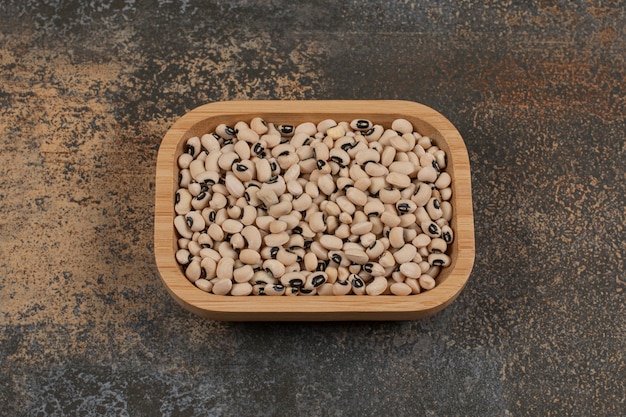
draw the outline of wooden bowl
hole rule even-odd
[[[166,134],[159,148],[156,173],[155,220],[155,258],[160,276],[167,289],[177,302],[188,310],[209,319],[231,321],[335,321],[358,320],[404,320],[422,318],[442,310],[456,298],[467,282],[473,265],[475,251],[469,158],[465,145],[458,131],[444,116],[427,106],[407,101],[232,101],[207,104],[190,111],[179,119]],[[340,121],[350,121],[357,118],[365,118],[389,128],[393,119],[404,118],[411,121],[416,131],[431,138],[447,155],[446,171],[452,176],[452,195],[453,217],[451,223],[455,236],[448,253],[452,261],[450,266],[443,268],[437,279],[437,285],[434,289],[414,295],[404,296],[385,295],[369,296],[364,295],[292,297],[286,296],[222,296],[204,292],[193,285],[185,276],[175,259],[177,238],[174,226],[174,196],[178,186],[178,171],[177,160],[188,138],[212,132],[219,123],[232,125],[241,120],[249,122],[256,115],[276,124],[297,124],[308,121],[316,123],[328,118]]]

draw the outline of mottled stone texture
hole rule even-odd
[[[513,2],[473,1],[201,1],[13,1],[0,2],[0,389],[0,416],[110,415],[151,416],[257,415],[622,416],[626,413],[626,345],[624,244],[626,19],[622,1]],[[472,165],[477,255],[472,276],[464,292],[450,307],[430,319],[399,323],[236,324],[205,321],[178,307],[159,280],[153,257],[152,225],[155,163],[161,137],[178,116],[205,102],[235,99],[341,99],[405,99],[424,103],[444,113],[458,128],[466,141]]]

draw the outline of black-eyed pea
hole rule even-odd
[[[363,211],[366,215],[371,216],[377,217],[381,215],[385,210],[384,204],[378,199],[368,199],[368,201],[365,205],[363,209]]]
[[[273,247],[279,247],[285,245],[289,241],[290,235],[284,231],[279,233],[272,233],[267,235],[263,238],[263,242],[264,242],[266,246]]]
[[[396,261],[393,255],[390,251],[384,251],[381,255],[378,260],[378,263],[384,268],[388,268],[392,267],[396,265]]]
[[[433,238],[440,237],[441,233],[441,228],[434,221],[430,221],[428,222],[424,222],[420,224],[422,231],[430,237]]]
[[[395,214],[388,211],[384,211],[380,216],[380,219],[383,225],[384,225],[391,228],[396,227],[400,224],[401,220],[400,217]]]
[[[411,287],[409,287],[406,283],[402,282],[395,282],[390,285],[390,287],[391,293],[398,296],[406,296],[411,294],[412,292]]]
[[[215,210],[218,210],[223,208],[227,206],[228,202],[227,197],[223,194],[215,191],[209,203],[209,207]]]
[[[264,119],[260,117],[256,117],[251,120],[250,124],[250,128],[256,133],[260,135],[267,133],[269,129],[267,124]]]
[[[195,283],[196,287],[206,292],[211,292],[213,287],[213,283],[206,279],[202,278],[195,281]]]
[[[276,127],[281,136],[286,137],[290,137],[294,135],[295,131],[294,125],[282,124]]]
[[[283,215],[288,214],[292,211],[293,207],[291,202],[289,201],[282,201],[277,204],[273,205],[268,208],[268,213],[273,217],[277,219],[278,218]]]
[[[175,212],[179,215],[185,215],[191,210],[192,206],[192,201],[193,197],[189,191],[185,188],[181,188],[176,191],[175,197]]]
[[[219,142],[220,137],[213,133],[203,134],[200,139],[201,145],[205,149],[210,153],[214,151],[218,151],[221,146]]]
[[[248,265],[244,265],[233,270],[233,278],[236,283],[248,282],[252,280],[254,273],[252,266]]]
[[[442,201],[448,201],[451,199],[452,195],[452,189],[449,187],[448,187],[440,190],[440,197]]]
[[[233,276],[234,266],[235,262],[233,258],[222,257],[217,264],[216,274],[218,278],[222,278],[230,280],[234,277]]]
[[[187,249],[188,247],[189,242],[191,242],[191,239],[181,237],[177,239],[178,248],[181,249]]]
[[[340,239],[347,239],[351,234],[350,229],[350,225],[346,224],[340,224],[336,227],[334,231],[334,235]]]
[[[403,282],[411,288],[411,293],[413,294],[417,294],[421,293],[421,288],[419,282],[419,280],[414,278],[406,278]]]
[[[435,287],[436,285],[434,278],[426,274],[422,274],[419,278],[418,282],[420,287],[425,290],[429,290]]]
[[[432,253],[445,253],[447,249],[447,244],[443,238],[433,238],[428,246],[428,251]]]
[[[329,127],[326,131],[326,136],[334,140],[338,139],[344,136],[346,132],[346,130],[342,124],[340,123],[335,126],[331,127]]]
[[[374,277],[377,276],[381,276],[385,275],[385,269],[382,265],[377,262],[368,262],[362,266],[363,271],[364,271]]]
[[[365,250],[365,251],[368,256],[370,260],[375,259],[377,259],[385,250],[384,246],[381,242],[377,241],[373,243]]]
[[[383,276],[378,276],[373,279],[366,287],[366,293],[371,296],[375,296],[380,295],[386,290],[388,284],[387,279]]]
[[[177,162],[180,169],[188,169],[190,165],[194,160],[193,156],[187,153],[183,153],[178,157]]]
[[[370,261],[370,258],[364,250],[352,249],[345,251],[345,257],[350,261],[360,265],[364,265]]]
[[[298,234],[292,234],[289,239],[285,246],[295,253],[300,249],[304,250],[305,241],[303,236]],[[299,257],[303,257],[303,254],[302,256]]]
[[[436,198],[432,197],[434,198],[429,199],[429,200],[426,206],[426,209],[429,215],[432,220],[437,220],[443,216],[443,212],[441,208],[440,201]]]
[[[418,207],[414,213],[416,217],[418,225],[419,224],[421,224],[425,222],[429,222],[432,220],[424,207]]]
[[[434,167],[430,166],[421,167],[417,174],[417,179],[422,182],[429,183],[433,183],[437,180],[438,174],[438,173]]]
[[[299,255],[296,254],[283,248],[279,248],[278,252],[276,256],[276,259],[281,262],[285,265],[287,266],[295,264],[300,261],[299,260]]]
[[[391,125],[391,129],[395,131],[403,134],[405,133],[409,133],[413,132],[413,127],[411,123],[407,120],[402,118],[398,118],[393,121]]]
[[[295,272],[291,272],[283,274],[280,278],[280,282],[283,286],[288,287],[299,287],[304,285],[306,277],[304,273],[300,271]]]
[[[211,279],[215,278],[217,273],[217,261],[214,259],[210,257],[202,257],[201,260],[201,268],[202,268],[204,272],[205,278],[210,280]]]
[[[269,226],[269,230],[271,234],[278,234],[287,230],[287,223],[283,221],[279,220],[278,220],[271,222]]]
[[[439,266],[435,266],[431,265],[431,267],[424,273],[436,279],[441,270],[441,267]]]
[[[393,188],[387,188],[380,189],[379,194],[379,198],[382,203],[387,204],[394,204],[398,202],[401,198],[401,193],[399,189]]]
[[[359,242],[362,248],[367,248],[371,246],[377,239],[377,235],[371,232],[371,231],[369,232],[359,236]]]
[[[407,262],[402,264],[401,263],[399,270],[405,277],[412,278],[419,278],[419,277],[422,273],[421,269],[419,265],[413,262]]]
[[[184,218],[188,228],[191,232],[195,232],[204,230],[206,225],[205,221],[201,214],[201,212],[192,210],[185,215]],[[184,237],[189,237],[182,234],[180,235]]]
[[[175,254],[175,256],[176,260],[179,264],[184,266],[189,264],[191,262],[193,255],[186,249],[182,249],[177,250]]]
[[[371,232],[377,235],[381,235],[384,225],[379,217],[371,217],[369,221],[372,223],[372,228]]]
[[[399,249],[393,253],[393,257],[394,257],[397,264],[401,264],[414,261],[413,260],[417,254],[417,248],[413,244],[407,243]]]
[[[423,136],[417,139],[418,141],[417,143],[425,150],[429,149],[432,145],[432,143],[431,139],[427,136]]]
[[[350,122],[350,127],[352,130],[359,131],[366,131],[370,129],[374,126],[372,122],[366,119],[355,119]]]
[[[304,284],[304,289],[312,289],[317,288],[321,286],[326,283],[328,278],[326,273],[322,271],[316,271],[308,274],[308,275]]]
[[[446,225],[441,228],[441,236],[444,241],[448,245],[452,243],[454,239],[454,235],[453,230],[449,227],[451,226]]]
[[[336,185],[331,174],[329,173],[323,175],[318,178],[317,183],[318,190],[328,196],[335,192],[336,188]]]
[[[261,256],[259,252],[251,249],[242,249],[239,254],[239,258],[244,264],[249,265],[255,265],[261,262]]]
[[[414,194],[417,189],[417,184],[416,184],[412,182],[410,185],[401,190],[401,199],[406,200],[410,200],[410,199]]]
[[[188,192],[194,197],[201,193],[203,189],[203,184],[198,183],[195,180],[191,182],[187,188]]]
[[[366,292],[366,285],[363,279],[357,274],[351,274],[348,280],[350,284],[352,292],[356,295],[364,295]]]
[[[265,295],[272,296],[280,296],[285,294],[286,288],[285,286],[279,283],[275,284],[269,284],[264,287],[264,291]]]
[[[405,244],[404,237],[403,228],[399,226],[395,226],[397,227],[392,227],[389,233],[389,241],[392,248],[400,248]]]
[[[386,146],[381,153],[381,157],[380,162],[383,166],[387,167],[390,172],[392,171],[390,167],[393,163],[395,159],[396,155],[396,150],[394,147],[390,146]]]
[[[184,188],[188,187],[190,183],[192,180],[191,175],[189,171],[189,169],[181,169],[179,173],[178,180],[179,186]]]
[[[389,145],[394,148],[398,152],[407,152],[411,150],[414,146],[414,137],[412,142],[407,141],[405,137],[396,135],[389,138]]]
[[[229,294],[233,286],[231,279],[223,278],[219,278],[213,282],[212,292],[217,295],[225,295]]]
[[[222,229],[225,233],[230,234],[240,233],[242,230],[244,226],[243,225],[239,220],[229,218],[225,220],[224,220],[221,226]]]
[[[311,205],[312,203],[312,198],[307,194],[303,194],[298,197],[292,201],[292,209],[299,212],[307,210]]]
[[[436,267],[446,267],[450,265],[451,261],[450,257],[444,253],[431,253],[428,257],[428,262],[431,266]]]
[[[317,288],[317,295],[322,296],[332,296],[333,294],[333,283],[326,282]]]
[[[345,295],[349,294],[352,290],[352,284],[347,279],[343,281],[337,280],[337,281],[333,283],[333,295],[337,296],[340,295]]]
[[[371,177],[384,177],[388,176],[389,172],[387,168],[383,165],[379,163],[368,162],[364,167],[365,172]]]
[[[453,210],[451,203],[448,201],[442,201],[440,204],[441,209],[442,213],[442,218],[443,218],[449,222],[452,220]]]
[[[216,243],[216,249],[220,254],[223,258],[231,258],[234,260],[238,258],[238,254],[236,250],[233,249],[229,241],[223,241],[221,242]]]
[[[400,222],[399,226],[403,228],[406,228],[416,224],[416,216],[412,213],[408,213],[398,217],[400,217]]]
[[[354,164],[349,166],[349,170],[350,178],[355,182],[362,178],[369,178],[369,176],[363,169],[360,165]]]

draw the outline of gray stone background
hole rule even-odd
[[[624,2],[595,0],[506,2],[465,0],[455,1],[169,1],[119,0],[97,1],[0,1],[0,416],[112,415],[117,416],[269,416],[318,415],[341,416],[626,416],[626,342],[624,254],[626,16]],[[425,103],[447,116],[463,135],[471,159],[477,249],[475,267],[466,289],[450,307],[429,319],[406,322],[322,323],[220,323],[197,318],[177,305],[160,282],[153,257],[153,207],[155,166],[160,140],[176,118],[202,103],[236,99],[403,99]]]

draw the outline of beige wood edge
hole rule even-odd
[[[199,315],[210,319],[232,321],[291,321],[402,320],[422,318],[440,311],[452,302],[465,286],[472,270],[475,253],[470,170],[469,159],[465,145],[457,129],[442,115],[429,107],[410,101],[241,101],[219,102],[203,105],[185,114],[169,129],[161,143],[157,159],[155,205],[155,258],[159,274],[168,291],[180,305]],[[333,296],[287,297],[250,296],[244,297],[220,296],[203,292],[187,280],[175,260],[176,238],[173,223],[174,214],[173,201],[178,173],[176,161],[187,138],[211,132],[219,124],[251,119],[259,115],[269,122],[295,124],[307,121],[317,122],[327,118],[350,121],[355,118],[367,118],[379,124],[389,125],[396,118],[408,118],[422,135],[430,136],[448,154],[447,170],[453,178],[453,227],[455,238],[451,249],[452,265],[442,270],[436,288],[417,295],[405,296]]]

